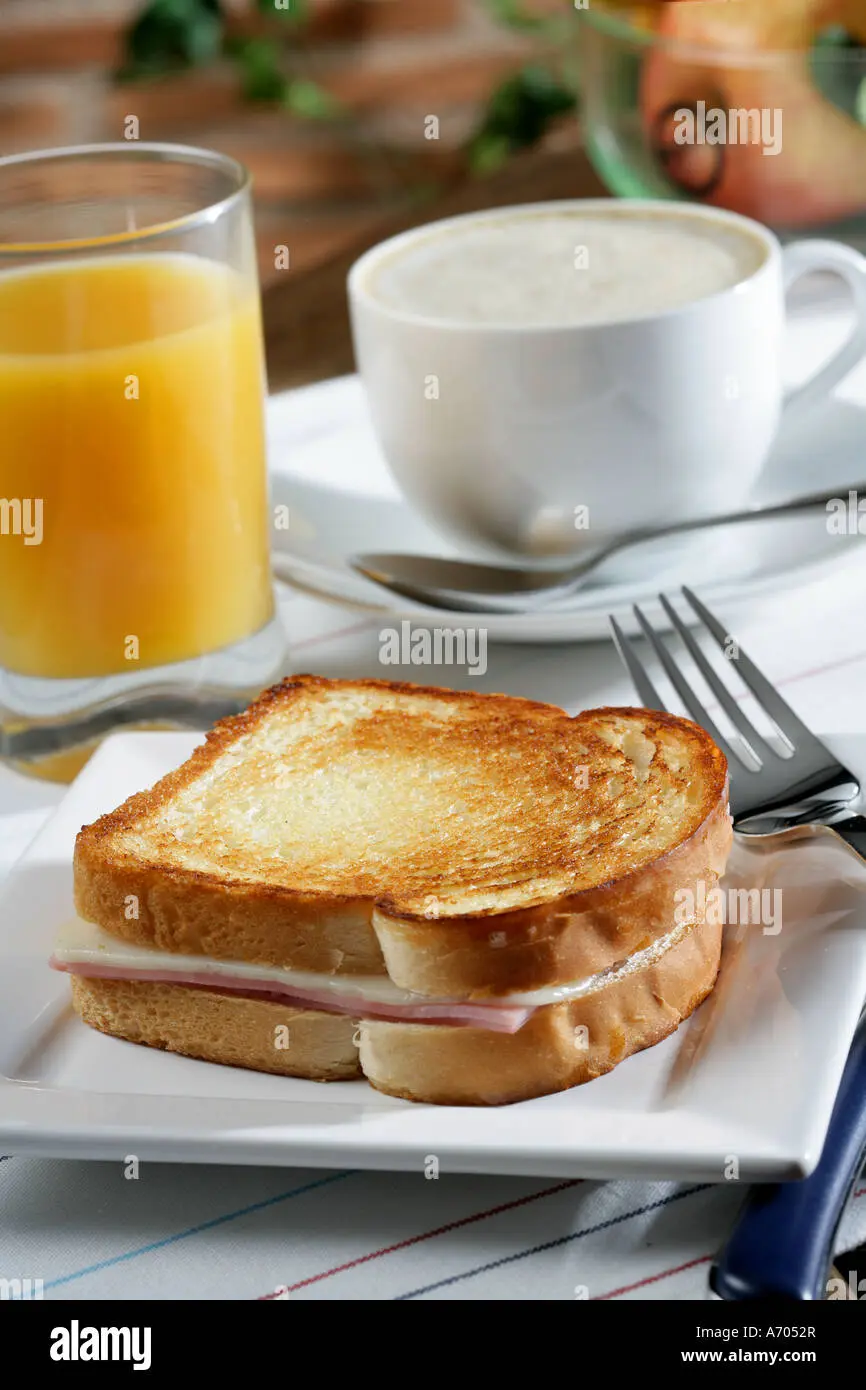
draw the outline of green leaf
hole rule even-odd
[[[333,119],[343,113],[339,102],[321,85],[311,80],[298,78],[291,81],[283,98],[284,104],[291,112],[306,119],[317,120]]]
[[[523,31],[536,31],[544,28],[546,22],[544,18],[525,13],[522,9],[519,0],[487,0],[487,4],[494,17],[505,26]]]
[[[858,120],[862,125],[866,126],[866,78],[864,78],[859,87],[855,101],[855,113]]]
[[[560,82],[548,69],[532,65],[523,69],[518,75],[524,101],[532,104],[550,116],[561,114],[574,108],[576,104],[575,93]]]
[[[122,75],[128,77],[152,74],[203,65],[218,57],[222,46],[224,20],[218,0],[151,0],[127,33],[125,60]]]
[[[256,6],[259,12],[266,16],[280,18],[299,23],[306,20],[308,12],[308,0],[256,0]]]
[[[496,89],[490,98],[480,127],[470,146],[471,158],[478,140],[485,147],[484,137],[495,137],[505,141],[510,150],[530,146],[540,139],[554,119],[576,107],[576,94],[556,79],[547,69],[531,64],[509,77]],[[484,153],[483,159],[493,157]]]
[[[511,152],[511,143],[507,136],[481,131],[470,143],[468,152],[470,169],[475,173],[484,174],[493,172],[506,163]]]
[[[288,89],[288,81],[283,71],[280,46],[269,40],[256,38],[234,40],[229,49],[239,65],[242,91],[246,98],[252,101],[272,102],[285,100]]]

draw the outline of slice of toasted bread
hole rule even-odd
[[[170,984],[72,976],[71,981],[74,1008],[87,1024],[111,1036],[216,1063],[315,1080],[352,1080],[362,1076],[356,1038],[358,1023],[344,1015],[307,1010],[257,999]]]
[[[707,734],[689,721],[642,709],[601,709],[570,717],[558,708],[525,700],[374,681],[335,681],[296,675],[266,693],[243,714],[218,724],[184,766],[79,833],[75,850],[75,898],[79,915],[130,941],[167,950],[342,975],[387,973],[403,989],[457,999],[519,991],[566,982],[614,965],[670,929],[681,891],[696,897],[700,880],[710,889],[723,867],[731,844],[725,759]]]
[[[719,963],[721,927],[713,922],[696,925],[675,945],[640,969],[626,972],[588,997],[537,1009],[519,1032],[510,1035],[473,1028],[352,1020],[345,1017],[172,984],[71,977],[75,1007],[87,1024],[114,1036],[214,1062],[318,1080],[345,1080],[364,1075],[379,1090],[414,1101],[458,1105],[499,1105],[536,1097],[580,1084],[607,1072],[627,1057],[666,1038],[702,1001],[714,985]]]

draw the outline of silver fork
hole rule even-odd
[[[659,595],[660,603],[694,663],[739,735],[737,744],[725,738],[693,690],[673,655],[637,605],[632,611],[690,717],[706,730],[724,753],[729,765],[731,811],[737,832],[751,836],[783,835],[789,838],[816,832],[833,833],[866,860],[866,820],[857,801],[861,789],[857,777],[811,732],[744,652],[735,646],[725,628],[688,587],[681,591],[708,633],[736,666],[740,677],[777,728],[788,749],[789,757],[778,751],[753,725],[707,658],[694,635],[664,595]],[[614,641],[644,706],[664,712],[665,707],[632,643],[611,615]]]

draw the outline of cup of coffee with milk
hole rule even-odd
[[[578,553],[590,534],[596,546],[627,530],[729,511],[747,503],[786,412],[805,416],[866,354],[866,259],[840,242],[805,240],[785,247],[761,224],[734,213],[684,204],[599,199],[530,205],[456,217],[400,234],[366,252],[350,270],[348,289],[356,356],[376,432],[388,464],[408,499],[445,532],[478,552],[536,560]],[[802,276],[817,271],[839,274],[851,286],[860,321],[850,341],[808,383],[786,396],[782,371],[787,289]]]

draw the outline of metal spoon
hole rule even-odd
[[[830,501],[847,500],[851,492],[866,497],[866,483],[853,486],[849,484],[798,497],[785,502],[654,527],[632,529],[603,546],[591,550],[578,561],[556,569],[531,569],[407,553],[367,553],[350,558],[352,568],[377,584],[403,596],[441,609],[472,612],[529,612],[579,591],[590,574],[610,558],[631,547],[655,539],[722,526],[789,515],[827,505]]]

